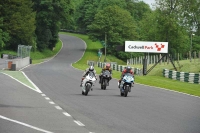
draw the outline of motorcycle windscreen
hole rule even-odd
[[[110,72],[107,70],[106,69],[103,73],[103,76],[108,77],[110,77]]]
[[[88,74],[90,78],[96,77],[95,76],[93,72],[89,72]]]

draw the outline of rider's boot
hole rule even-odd
[[[121,80],[117,81],[119,82],[118,88],[120,88]]]
[[[108,82],[108,87],[109,85],[109,83],[112,78],[113,77],[111,77]]]
[[[82,86],[82,80],[80,86],[81,88]]]
[[[82,87],[83,79],[81,81],[80,87]]]
[[[134,82],[130,85],[132,85],[133,88],[134,86]]]

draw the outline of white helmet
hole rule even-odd
[[[91,65],[89,68],[89,71],[93,71],[94,69],[93,65],[92,67]]]

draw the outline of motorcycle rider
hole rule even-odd
[[[81,82],[80,87],[82,87],[82,84],[84,79],[89,72],[93,72],[97,80],[96,71],[93,66],[90,66],[88,69],[87,67],[83,74]]]
[[[102,67],[102,70],[99,76],[99,84],[101,84],[102,79],[102,75],[105,70],[108,70],[110,73],[110,77],[109,82],[112,78],[112,69],[110,63],[107,63],[104,67],[103,69]]]
[[[128,73],[132,74],[134,78],[134,72],[133,72],[131,67],[129,66],[128,66],[126,67],[125,68],[122,72],[121,77],[119,81],[119,86],[118,87],[120,88],[121,81],[125,74]],[[132,88],[133,86],[134,82],[133,84],[132,82]]]

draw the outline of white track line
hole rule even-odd
[[[45,97],[46,100],[50,100],[50,98],[49,97]]]
[[[0,114],[0,118],[1,118],[5,120],[6,120],[19,124],[33,129],[46,133],[54,133],[37,127],[32,126],[28,124],[15,120],[5,117],[1,115]]]
[[[75,120],[73,121],[80,126],[86,126],[84,124],[79,121]]]
[[[35,88],[35,89],[27,85],[15,78],[7,74],[2,72],[4,74],[10,77],[18,82],[31,89],[39,93],[43,93],[37,88]]]
[[[48,102],[51,104],[56,104],[52,101]]]
[[[71,117],[71,115],[69,113],[65,112],[63,112],[63,114],[69,117]]]
[[[34,87],[35,89],[36,87],[36,90],[40,93],[42,93],[42,91],[29,79],[23,71],[21,71],[23,74],[27,79]]]
[[[47,96],[45,94],[41,94],[43,96]]]
[[[63,109],[59,106],[55,106],[56,109],[61,110]]]
[[[200,96],[196,96],[191,94],[186,94],[188,93],[181,92],[174,90],[172,90],[168,89],[155,86],[152,86],[138,83],[137,84],[149,87],[153,87],[154,88],[163,90],[168,91],[169,91],[182,94],[185,95],[187,95],[193,97],[200,98]]]

